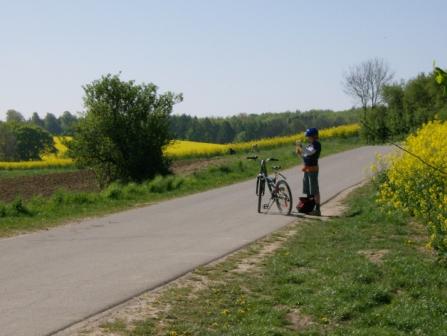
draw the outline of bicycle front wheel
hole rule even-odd
[[[277,182],[276,187],[276,196],[275,198],[276,204],[278,208],[281,213],[289,215],[290,214],[292,210],[293,202],[291,190],[288,184],[285,180],[281,180]]]

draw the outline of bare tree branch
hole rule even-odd
[[[387,63],[382,59],[376,57],[366,61],[358,65],[351,67],[348,72],[344,74],[344,80],[343,84],[344,88],[344,92],[352,97],[356,100],[359,101],[365,112],[368,107],[375,107],[383,101],[382,94],[383,87],[391,81],[394,75],[391,71]]]

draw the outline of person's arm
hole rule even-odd
[[[303,148],[302,149],[302,144],[297,141],[296,144],[296,149],[295,151],[297,156],[300,157],[302,156]]]
[[[302,150],[302,156],[305,157],[310,157],[316,155],[317,151],[318,153],[318,148],[315,147],[314,144],[309,144],[311,145],[308,145],[304,148]]]

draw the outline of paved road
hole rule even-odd
[[[292,217],[257,214],[253,180],[169,201],[142,208],[134,209],[101,218],[70,224],[50,230],[0,240],[0,336],[47,335],[149,289],[153,288],[190,270],[238,248],[290,222]],[[344,189],[361,181],[365,176],[367,166],[373,161],[375,153],[389,151],[389,147],[364,147],[321,159],[321,179],[323,201]],[[285,172],[296,196],[301,185],[297,168]]]

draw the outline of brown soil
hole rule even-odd
[[[93,172],[88,170],[71,172],[53,173],[41,175],[29,176],[23,176],[0,179],[0,202],[9,202],[18,197],[26,200],[38,195],[48,197],[57,191],[62,189],[71,191],[86,192],[100,191]],[[207,159],[202,159],[187,161],[175,161],[172,165],[172,169],[175,174],[187,175],[210,167],[224,163],[229,160],[226,158],[211,158]]]
[[[211,166],[215,166],[229,161],[228,158],[222,157],[216,157],[214,158],[207,158],[201,159],[187,160],[173,161],[171,167],[174,174],[181,174],[186,175],[203,170]]]
[[[18,197],[26,200],[38,195],[47,197],[52,195],[55,192],[62,189],[73,191],[80,191],[84,192],[93,191],[98,191],[99,189],[96,183],[94,172],[87,170],[80,170],[82,171],[57,173],[32,176],[24,176],[0,179],[0,201],[9,202]]]

